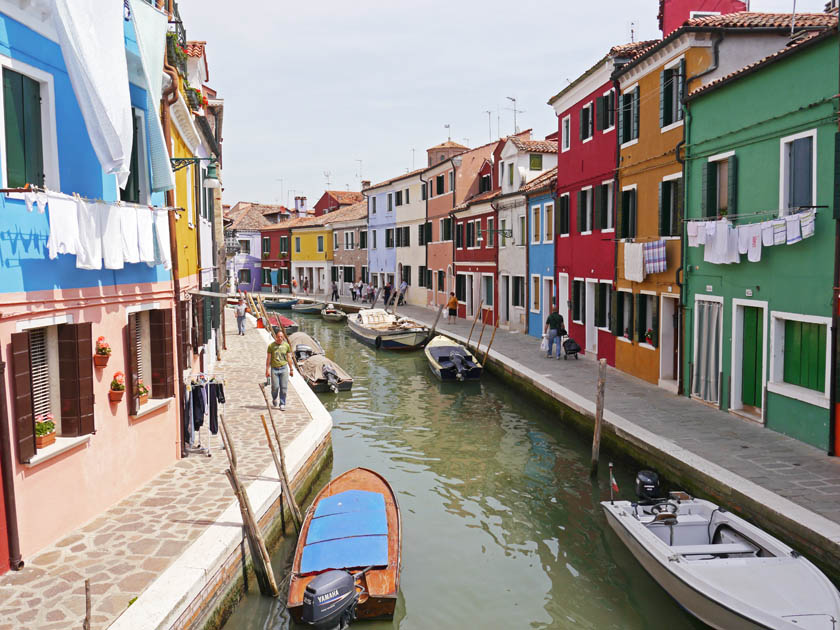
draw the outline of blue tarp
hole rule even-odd
[[[383,512],[367,511],[338,514],[312,519],[309,527],[306,544],[311,544],[333,539],[370,535],[387,535],[387,517],[383,509]]]
[[[330,540],[325,542],[305,545],[301,560],[300,573],[304,575],[334,569],[341,569],[372,566],[384,566],[388,564],[388,537],[384,535],[374,535]]]
[[[340,513],[366,511],[385,511],[385,505],[384,496],[380,493],[357,490],[350,490],[322,499],[319,503],[314,514],[314,518]]]
[[[270,273],[271,284],[274,285],[279,285],[278,278],[279,273],[277,269],[273,269]]]

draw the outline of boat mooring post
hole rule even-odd
[[[597,474],[601,434],[601,428],[603,415],[604,397],[604,391],[606,376],[606,368],[607,366],[606,359],[599,359],[598,377],[596,393],[596,404],[595,421],[592,450],[591,467],[590,473],[593,478]]]
[[[496,320],[491,338],[486,349],[482,363],[483,365],[487,365],[486,364],[490,349],[494,340],[496,332],[498,328],[499,317],[497,314]],[[479,349],[478,347],[475,352],[478,353]]]
[[[484,331],[486,327],[487,323],[483,317],[482,318],[482,322],[483,322],[479,338],[477,342],[476,351],[476,353],[478,353],[483,335]],[[479,307],[479,313],[481,313],[481,304]]]
[[[293,515],[292,519],[298,532],[300,531],[300,525],[294,515],[295,510],[294,499],[288,486],[288,480],[284,470],[283,466],[270,436],[264,414],[260,414],[267,440],[275,465],[281,485],[282,490],[282,494],[285,498]]]
[[[467,343],[467,347],[469,347],[469,345],[473,331],[480,313],[481,313],[481,308],[483,305],[483,300],[481,300],[479,304],[479,307],[473,322],[468,338]]]
[[[89,578],[86,578],[84,583],[85,585],[85,617],[83,623],[83,630],[90,630],[91,626],[91,599],[90,582]]]
[[[298,531],[299,531],[303,520],[301,512],[292,492],[285,462],[284,452],[278,431],[273,416],[266,391],[264,383],[260,383],[260,388],[264,397],[268,411],[268,415],[274,432],[278,450],[280,462],[280,471],[282,493],[287,497],[287,502],[289,506]]]
[[[437,315],[429,334],[428,338],[431,339],[433,338],[436,330],[436,327],[438,323],[445,305],[440,305]]]

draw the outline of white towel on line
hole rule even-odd
[[[80,269],[96,270],[102,268],[102,225],[100,203],[78,199],[77,204],[78,228],[78,243],[76,267]]]
[[[747,253],[748,262],[759,262],[761,258],[762,240],[762,225],[758,223],[740,226],[738,231],[739,241],[739,254]]]
[[[697,241],[699,245],[705,245],[707,238],[707,221],[698,222]]]
[[[35,206],[37,206],[39,213],[44,213],[48,205],[48,197],[46,193],[42,192],[23,193],[24,201],[28,211],[32,212]]]
[[[155,258],[153,220],[152,212],[150,208],[141,207],[137,209],[137,224],[139,257],[140,262],[144,262],[154,264]]]
[[[164,265],[164,269],[170,270],[172,266],[170,244],[168,210],[157,209],[153,211],[154,220],[155,244],[155,263]]]
[[[137,208],[133,206],[120,206],[121,210],[121,239],[123,259],[125,263],[137,263],[141,262],[138,241]]]
[[[796,214],[785,217],[784,219],[786,226],[786,244],[791,245],[797,243],[802,240],[801,229],[801,218],[799,214]]]
[[[102,233],[102,248],[104,267],[107,269],[123,269],[124,265],[121,220],[122,213],[120,206],[103,203],[101,211],[103,224]]]
[[[47,245],[50,259],[55,259],[58,254],[67,254],[76,255],[78,250],[79,232],[78,204],[75,199],[68,197],[59,197],[51,196],[48,205],[49,210],[48,214],[50,233]]]
[[[773,227],[772,221],[766,221],[759,224],[761,225],[762,245],[766,247],[774,246]]]
[[[718,227],[719,230],[723,229],[726,233],[727,241],[725,259],[726,264],[736,263],[740,263],[739,244],[738,231],[730,225],[728,225],[724,228]]]
[[[778,219],[770,221],[773,227],[774,246],[779,245],[784,245],[786,242],[786,223],[784,219]]]
[[[696,221],[688,221],[686,225],[687,243],[688,247],[697,247],[700,243],[699,244],[698,234],[702,226],[705,231],[705,227],[700,225],[700,222]]]
[[[814,235],[815,225],[815,217],[816,211],[812,209],[803,212],[800,214],[801,220],[801,231],[802,239],[808,238]]]
[[[644,268],[643,243],[624,243],[624,275],[625,279],[635,282],[643,282],[645,277]]]

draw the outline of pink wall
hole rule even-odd
[[[95,433],[89,436],[88,442],[33,467],[19,464],[15,453],[15,484],[21,548],[24,558],[33,555],[71,530],[94,517],[151,479],[180,457],[178,395],[165,406],[136,419],[129,418],[127,399],[111,404],[107,398],[110,382],[115,371],[125,371],[124,328],[127,322],[126,306],[155,303],[155,308],[172,308],[173,302],[170,283],[150,283],[141,285],[4,294],[4,315],[0,328],[4,356],[10,365],[10,339],[19,322],[58,315],[72,315],[73,323],[91,322],[93,340],[102,334],[110,344],[113,352],[106,368],[94,368],[95,414]],[[8,413],[14,437],[13,383],[7,376]],[[173,309],[173,328],[177,324]]]
[[[681,26],[684,22],[690,18],[692,12],[713,12],[725,14],[746,10],[746,4],[738,0],[660,0],[659,26],[665,37]]]

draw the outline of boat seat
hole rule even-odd
[[[759,550],[755,546],[745,542],[738,543],[728,543],[697,545],[678,545],[669,547],[672,551],[680,555],[717,555],[728,554],[755,553]]]

